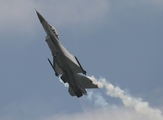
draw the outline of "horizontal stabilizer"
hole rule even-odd
[[[69,85],[68,91],[71,96],[76,96],[76,95],[71,87]]]
[[[77,74],[75,75],[77,82],[78,80],[79,85],[80,84],[85,88],[98,88],[98,86],[93,83],[93,81],[86,77],[79,74]]]

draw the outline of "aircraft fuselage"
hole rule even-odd
[[[65,79],[66,79],[65,82],[67,82],[71,87],[75,93],[79,97],[83,95],[81,94],[86,94],[86,93],[85,89],[77,87],[79,86],[76,82],[78,81],[75,81],[75,75],[71,69],[70,70],[71,66],[70,67],[68,63],[67,62],[66,57],[72,56],[60,42],[58,37],[55,35],[50,26],[47,22],[47,20],[46,22],[45,20],[41,22],[44,29],[47,34],[46,39],[45,39],[52,53],[53,58],[54,56],[55,61],[59,67],[66,76]]]
[[[48,60],[54,71],[56,76],[61,75],[60,77],[65,84],[66,82],[70,85],[69,86],[68,90],[71,96],[75,96],[80,97],[84,94],[86,95],[87,93],[85,89],[88,88],[98,88],[98,86],[92,83],[92,81],[87,77],[83,76],[80,74],[77,73],[82,73],[86,75],[86,72],[81,65],[78,60],[76,56],[71,55],[61,43],[59,39],[58,34],[55,28],[51,25],[36,11],[39,19],[47,35],[45,39],[51,51],[53,58],[53,63],[52,63],[49,58]]]

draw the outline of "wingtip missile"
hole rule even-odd
[[[83,74],[86,75],[87,72],[85,71],[78,60],[76,56],[75,57],[75,58],[81,69]]]
[[[48,60],[55,73],[56,76],[58,77],[59,74],[56,72],[54,67],[49,58],[48,59]]]

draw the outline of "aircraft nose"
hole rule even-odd
[[[45,21],[45,20],[40,13],[36,11],[38,17],[41,23]]]

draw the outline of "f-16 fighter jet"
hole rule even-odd
[[[45,39],[51,51],[53,58],[53,62],[50,61],[50,59],[48,59],[49,62],[54,71],[56,76],[60,77],[63,82],[69,84],[68,92],[69,92],[71,96],[77,96],[78,98],[82,96],[83,94],[85,95],[87,94],[86,89],[89,88],[98,88],[98,86],[93,83],[88,77],[84,76],[85,75],[86,75],[86,71],[84,70],[76,56],[71,55],[61,43],[59,39],[58,34],[55,28],[46,21],[41,15],[41,14],[36,11],[38,17],[47,35]],[[82,72],[84,75],[81,75]]]

